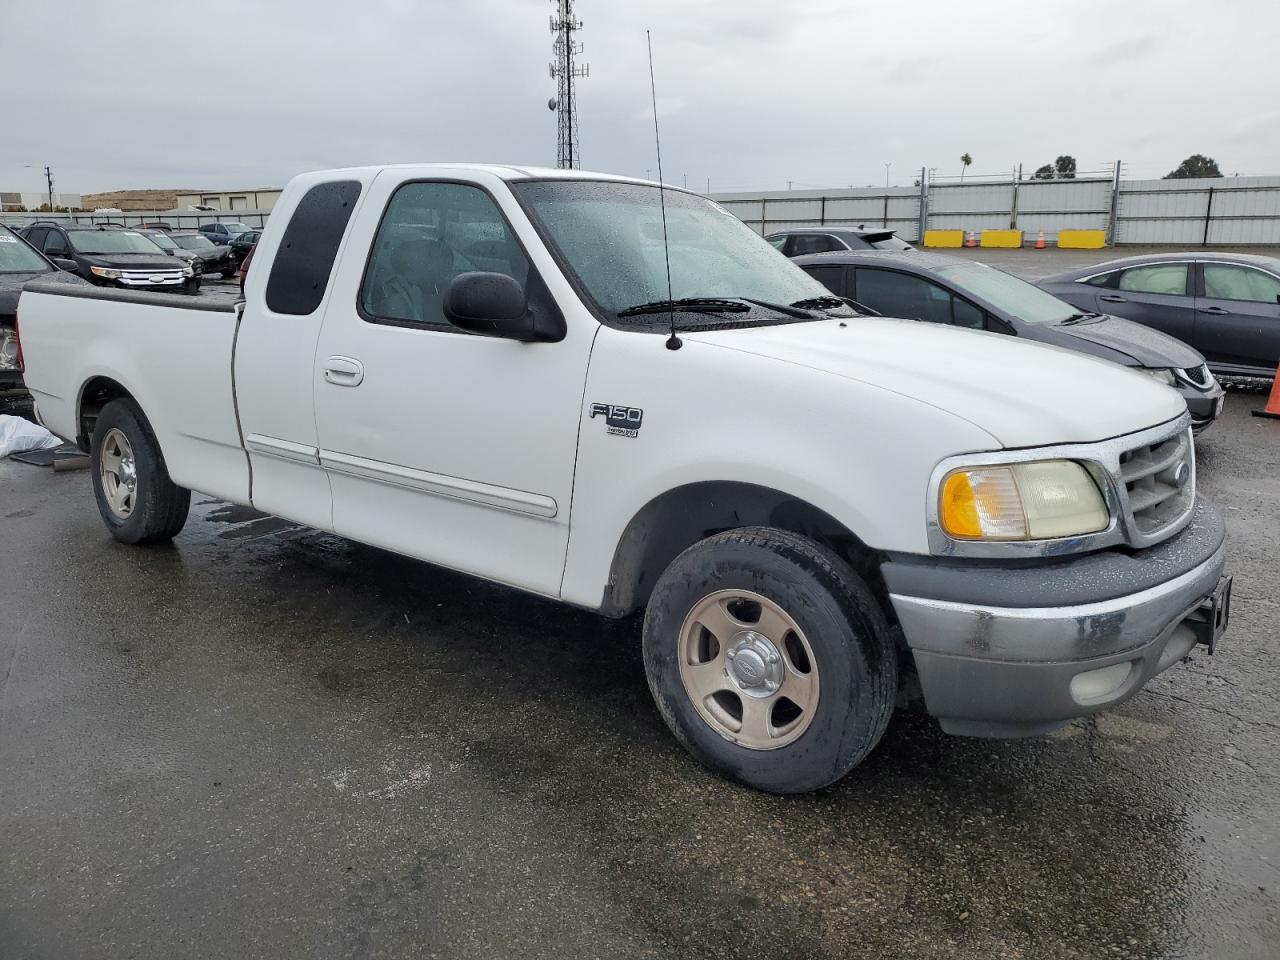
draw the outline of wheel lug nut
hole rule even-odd
[[[769,657],[769,661],[772,665],[779,661],[779,657],[776,653],[772,653]]]
[[[733,660],[736,656],[736,652],[731,650],[726,654],[727,659]]]

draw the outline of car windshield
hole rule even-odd
[[[5,227],[0,227],[0,274],[47,272],[53,268],[24,241]]]
[[[141,233],[125,230],[72,230],[67,232],[73,247],[80,254],[156,254],[158,249],[157,245]]]
[[[223,225],[230,234],[238,234],[246,232],[249,229],[246,224],[239,222],[223,222]]]
[[[207,238],[201,235],[180,235],[172,238],[177,245],[185,249],[192,250],[205,250],[214,248],[216,245]]]
[[[1036,324],[1049,324],[1061,322],[1080,312],[1077,308],[1027,282],[997,269],[979,263],[966,263],[941,267],[936,272],[962,293],[966,292],[985,300],[997,309],[1025,322]]]
[[[174,240],[164,233],[156,231],[145,234],[148,238],[158,246],[166,250],[176,249],[177,245]]]
[[[626,308],[668,299],[668,280],[663,248],[663,218],[658,187],[620,182],[549,180],[512,183],[512,187],[547,242],[555,248],[599,309],[614,316]],[[701,197],[676,190],[666,190],[666,228],[670,257],[670,299],[737,298],[782,305],[831,296],[826,288],[783,257],[770,244],[722,207]],[[627,318],[627,322],[660,323],[665,314]]]

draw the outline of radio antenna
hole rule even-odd
[[[667,276],[670,334],[665,346],[670,350],[678,350],[683,345],[676,331],[669,249],[665,211],[665,190],[663,180],[655,83],[650,30],[646,30],[654,121],[660,205],[662,217],[664,256]]]

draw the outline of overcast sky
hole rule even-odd
[[[1280,174],[1280,15],[1273,0],[1029,3],[1024,0],[803,0],[577,0],[591,76],[578,88],[583,167],[656,177],[644,29],[653,31],[666,180],[715,190],[883,184],[888,162],[893,183],[910,184],[922,166],[955,176],[967,150],[976,174],[1035,167],[1069,152],[1085,170],[1124,159],[1128,176],[1158,178],[1192,152],[1213,155],[1226,175]],[[279,185],[302,170],[376,162],[470,160],[555,165],[556,125],[546,104],[555,87],[549,76],[551,0],[215,0],[205,3],[164,0],[4,0],[0,14],[0,190],[42,190],[42,165],[52,165],[59,189],[74,192],[150,187],[241,188]]]

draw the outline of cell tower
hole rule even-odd
[[[575,58],[582,53],[582,44],[574,42],[573,35],[584,26],[574,15],[574,0],[551,0],[558,10],[550,19],[550,31],[554,34],[553,49],[556,58],[549,66],[551,78],[557,81],[557,95],[548,104],[549,108],[557,113],[558,129],[557,166],[561,168],[580,168],[575,97],[575,80],[589,77],[589,65],[575,63]]]

